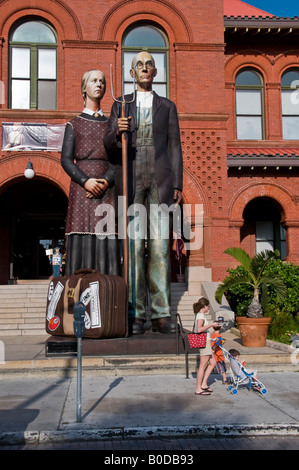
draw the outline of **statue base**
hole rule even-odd
[[[171,334],[167,335],[159,333],[154,333],[149,329],[142,335],[135,335],[124,338],[96,339],[82,338],[82,355],[87,356],[123,355],[166,354],[177,354],[184,353],[183,341],[180,334]],[[54,356],[76,356],[77,352],[77,339],[73,337],[52,336],[47,339],[45,347],[45,354],[47,357]]]

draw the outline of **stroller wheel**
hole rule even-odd
[[[236,395],[238,392],[238,390],[237,389],[233,389],[232,392],[232,394]]]
[[[233,387],[232,386],[231,384],[229,387],[228,385],[228,390],[231,391]]]
[[[267,394],[267,390],[268,389],[264,388],[262,390],[261,388],[261,392],[263,395]]]

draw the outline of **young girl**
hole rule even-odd
[[[210,375],[216,365],[216,360],[213,354],[211,346],[209,328],[218,326],[218,323],[216,322],[209,324],[206,318],[206,316],[209,310],[209,302],[207,298],[201,297],[193,306],[194,314],[196,315],[195,320],[195,326],[194,331],[198,333],[207,332],[207,338],[206,347],[199,349],[200,355],[200,362],[197,374],[196,390],[195,395],[210,395],[212,391],[208,386],[207,382]]]

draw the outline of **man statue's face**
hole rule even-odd
[[[137,85],[137,91],[151,91],[152,85],[153,80],[157,73],[155,66],[154,61],[152,57],[149,53],[145,52],[140,52],[142,53],[137,54],[135,58],[134,68],[130,72],[133,78],[135,72],[135,78]]]

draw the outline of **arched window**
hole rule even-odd
[[[288,140],[299,140],[299,73],[299,69],[292,69],[287,71],[282,75],[281,84],[282,113],[283,139]]]
[[[168,67],[168,45],[166,35],[161,30],[154,26],[149,24],[142,24],[129,29],[125,34],[123,38],[122,50],[123,54],[124,74],[124,93],[126,94],[133,91],[133,80],[130,75],[131,63],[134,56],[142,50],[150,52],[153,56],[157,70],[157,75],[154,80],[153,86],[153,90],[157,92],[160,96],[166,97],[168,93],[167,87]]]
[[[265,250],[279,250],[281,259],[285,259],[287,255],[286,236],[286,231],[281,222],[281,214],[279,209],[273,200],[265,197],[258,197],[248,203],[243,212],[244,224],[241,230],[241,240],[247,237],[250,238],[255,234],[256,248],[256,253],[259,253]]]
[[[42,21],[29,20],[15,26],[10,35],[10,108],[31,109],[56,109],[57,103],[57,41],[55,32],[51,26]]]
[[[242,140],[259,140],[263,139],[263,82],[261,76],[256,71],[249,69],[240,71],[236,78],[236,113],[237,135],[237,139]]]

